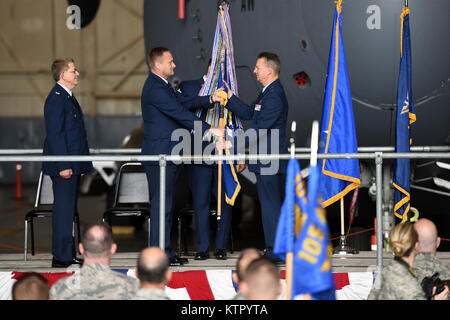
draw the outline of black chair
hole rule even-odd
[[[125,163],[120,168],[116,180],[116,187],[113,206],[104,212],[103,220],[112,226],[112,217],[129,217],[133,216],[140,217],[148,217],[148,246],[150,246],[150,203],[147,178],[146,175],[145,170],[141,163]]]
[[[37,218],[51,217],[53,210],[53,187],[51,177],[42,173],[41,171],[39,178],[34,208],[27,213],[25,217],[25,221],[24,252],[24,261],[27,261],[28,241],[28,225],[30,225],[31,241],[31,255],[35,255],[34,225],[34,219]],[[80,227],[79,216],[78,212],[75,212],[74,221],[74,230],[76,224],[78,243],[80,242]]]
[[[182,224],[183,220],[188,216],[195,216],[195,211],[190,203],[187,206],[181,209],[178,213],[177,219],[178,237],[178,256],[181,257],[182,245],[181,246],[182,240]],[[212,201],[210,207],[210,216],[216,218],[217,218],[217,212],[215,208],[217,208],[217,203],[214,201]],[[230,227],[230,253],[233,253],[234,249],[233,237],[232,232],[232,227]],[[186,238],[183,239],[184,253],[185,255],[189,255],[189,252],[187,250],[187,242]]]

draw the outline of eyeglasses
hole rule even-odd
[[[76,74],[74,73],[79,73],[79,70],[77,69],[73,69],[75,70],[67,70],[62,72],[73,73]]]

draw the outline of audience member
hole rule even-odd
[[[261,257],[262,255],[258,249],[254,248],[247,248],[242,251],[237,261],[236,266],[236,271],[232,275],[233,280],[238,286],[240,289],[240,285],[244,279],[245,274],[248,266],[251,262]],[[239,289],[236,295],[233,298],[233,300],[244,300],[246,299],[242,293]]]
[[[53,286],[50,291],[50,295],[53,299],[64,300],[99,300],[103,299],[112,300],[124,300],[129,299],[134,296],[138,288],[138,280],[110,269],[110,265],[111,259],[117,250],[117,246],[113,241],[113,237],[111,228],[103,222],[99,222],[92,225],[85,229],[82,235],[82,241],[79,246],[80,251],[84,258],[84,263],[79,273],[58,280]]]
[[[30,272],[25,274],[18,279],[14,284],[12,288],[12,300],[49,300],[49,284],[46,278],[39,274],[34,272]]]
[[[248,266],[243,280],[240,285],[240,289],[243,295],[249,300],[276,300],[282,292],[282,286],[280,282],[280,277],[278,268],[270,258],[263,256],[251,262]]]
[[[391,263],[382,270],[377,276],[373,287],[369,294],[368,300],[426,300],[426,295],[422,288],[412,267],[418,246],[418,235],[410,221],[396,225],[391,231],[389,237],[390,246],[395,256]],[[441,293],[432,299],[441,300],[447,298],[448,288]]]
[[[169,268],[169,259],[165,252],[158,247],[150,247],[141,251],[138,257],[137,266],[135,270],[137,276],[140,281],[140,287],[133,299],[136,300],[169,300],[169,298],[165,292],[165,286],[170,281],[172,274],[171,270]]]
[[[450,273],[449,268],[436,257],[436,251],[440,244],[440,237],[438,237],[437,229],[434,223],[428,219],[422,218],[417,221],[414,226],[419,238],[418,253],[414,259],[413,268],[415,271],[420,284],[425,277],[430,277],[438,271],[440,279],[450,279]]]

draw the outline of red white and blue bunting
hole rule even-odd
[[[172,278],[166,287],[166,292],[169,297],[174,300],[227,300],[232,298],[236,293],[237,288],[232,279],[233,270],[192,270],[194,271],[173,272]],[[339,300],[366,300],[373,284],[373,272],[351,272],[349,273],[334,273],[334,277],[336,286],[336,298]],[[0,300],[11,300],[11,290],[14,283],[24,272],[0,272]],[[75,272],[80,272],[78,270],[70,272],[48,273],[41,273],[49,282],[51,287],[58,279],[71,275]],[[135,277],[134,269],[113,269],[116,271],[126,274],[131,277]],[[278,299],[285,299],[285,272],[281,270],[281,276],[283,287],[283,292]]]

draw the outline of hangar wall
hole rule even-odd
[[[0,5],[0,137],[0,149],[31,148],[42,148],[45,135],[45,128],[43,120],[43,109],[45,98],[54,84],[50,71],[51,61],[58,57],[73,57],[80,72],[80,81],[74,92],[83,109],[91,148],[117,148],[124,137],[141,123],[140,98],[142,87],[148,72],[145,56],[145,50],[143,24],[143,0],[126,1],[122,0],[101,1],[95,18],[86,26],[80,29],[69,29],[74,23],[76,12],[70,9],[68,1],[58,0],[1,0]],[[0,180],[4,183],[11,183],[15,181],[15,163],[0,163]],[[40,163],[24,163],[22,176],[24,182],[36,181],[40,168]],[[82,18],[84,8],[80,7]]]

